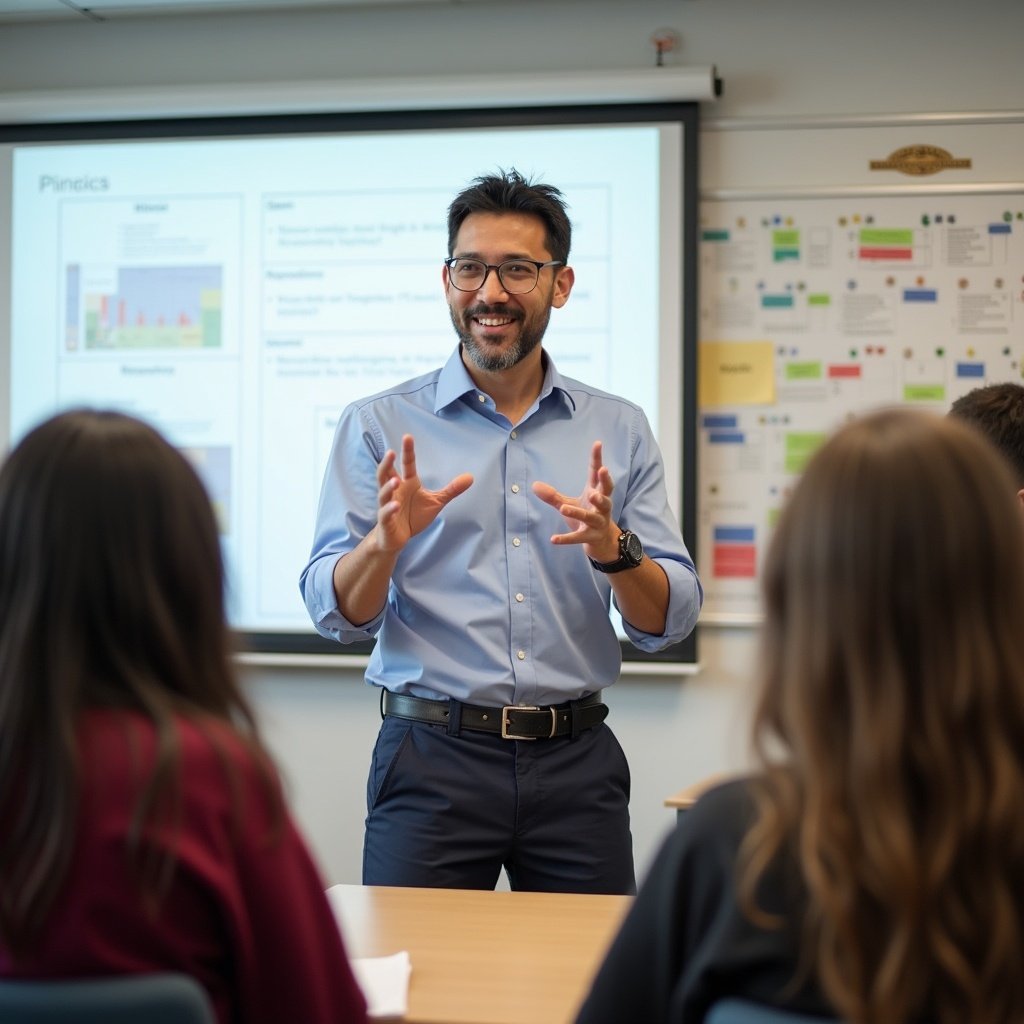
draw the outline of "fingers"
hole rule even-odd
[[[472,484],[474,480],[472,474],[464,473],[453,479],[447,486],[437,493],[438,497],[442,504],[446,504],[466,491]]]
[[[592,522],[593,513],[598,513],[598,518],[606,518],[611,515],[612,509],[611,497],[614,487],[609,469],[600,465],[595,470],[592,466],[593,483],[587,487],[579,497],[570,497],[557,490],[553,486],[539,481],[533,483],[532,490],[536,496],[568,518],[572,518],[587,522]],[[598,521],[594,518],[593,525],[598,525]]]
[[[395,521],[401,509],[401,503],[396,500],[391,500],[386,502],[382,502],[378,512],[378,523],[382,528],[387,529]]]
[[[549,484],[537,481],[532,484],[532,489],[535,495],[546,503],[557,509],[561,506],[570,502],[569,498],[557,490]]]
[[[402,439],[402,477],[407,480],[416,477],[417,473],[414,445],[414,441],[411,435],[405,434]]]
[[[384,455],[377,467],[376,475],[379,487],[383,487],[395,474],[395,468],[396,454],[393,450],[389,449]]]
[[[603,463],[603,450],[601,441],[595,441],[592,446],[591,453],[588,476],[588,487],[593,488],[598,488],[599,473]]]
[[[392,450],[388,450],[378,466],[377,471],[377,479],[379,484],[378,499],[378,522],[383,525],[393,518],[400,507],[400,503],[394,499],[402,480],[395,471],[396,453]]]
[[[600,490],[603,495],[610,496],[615,488],[610,471],[603,463],[602,447],[601,442],[595,442],[592,452],[592,474],[595,480],[592,486],[595,490]],[[596,470],[593,468],[596,460]]]
[[[378,521],[383,524],[394,515],[400,504],[394,499],[401,481],[395,470],[396,453],[392,450],[388,450],[377,467],[377,479],[379,487],[378,496]]]
[[[565,502],[558,506],[558,510],[563,517],[576,520],[598,528],[605,524],[611,516],[612,510],[612,502],[610,497],[599,492],[593,492],[586,497],[590,500],[583,503],[578,503],[573,501]]]

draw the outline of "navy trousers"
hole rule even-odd
[[[494,734],[466,731],[450,736],[446,727],[388,717],[382,722],[369,771],[363,861],[363,883],[375,885],[494,889],[503,867],[513,890],[630,894],[636,892],[628,807],[630,780],[626,758],[612,731],[603,723],[576,736],[533,741],[505,740]]]

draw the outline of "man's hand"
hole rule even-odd
[[[618,538],[621,531],[611,518],[612,505],[611,496],[615,487],[610,472],[603,464],[602,444],[598,440],[592,447],[587,483],[579,497],[573,498],[564,495],[549,484],[538,482],[533,483],[533,491],[540,499],[558,511],[570,528],[569,532],[552,535],[551,542],[556,545],[583,544],[586,555],[600,562],[611,562],[619,557]]]
[[[401,473],[396,469],[397,456],[394,450],[387,450],[377,469],[379,492],[378,524],[375,535],[377,550],[396,552],[402,549],[409,540],[430,525],[449,502],[466,491],[473,482],[472,474],[460,474],[440,490],[430,491],[423,488],[417,472],[413,437],[405,434],[402,439]]]

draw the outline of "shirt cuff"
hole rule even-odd
[[[338,558],[324,557],[311,569],[307,583],[312,597],[310,610],[315,628],[321,635],[345,644],[374,638],[382,625],[386,607],[373,619],[360,625],[353,624],[343,615],[338,607],[333,582],[333,571]]]

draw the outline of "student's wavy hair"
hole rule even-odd
[[[958,398],[952,405],[950,412],[952,416],[971,423],[983,432],[1003,453],[1011,461],[1016,477],[1016,485],[1018,489],[1024,488],[1024,386],[1013,382],[1004,382],[977,388]]]
[[[203,485],[183,455],[143,422],[115,412],[76,410],[53,417],[28,433],[0,468],[0,823],[0,940],[15,955],[27,949],[42,926],[66,876],[74,844],[78,804],[76,726],[81,712],[94,707],[127,708],[151,718],[157,729],[157,761],[138,805],[130,844],[146,903],[157,907],[173,872],[174,857],[148,858],[140,842],[143,826],[153,818],[174,821],[179,807],[178,742],[173,716],[186,716],[201,726],[212,719],[230,722],[257,757],[272,807],[282,808],[279,785],[233,671],[224,604],[224,576],[216,521]]]
[[[544,222],[546,234],[545,244],[552,258],[564,263],[568,261],[571,243],[571,225],[562,193],[555,187],[541,183],[532,183],[514,168],[478,177],[451,202],[448,211],[448,255],[452,257],[459,229],[466,218],[473,213],[501,214],[522,213],[538,216]]]
[[[765,771],[757,787],[758,815],[741,851],[741,899],[749,914],[768,923],[756,905],[756,888],[773,860],[795,860],[809,897],[803,924],[803,969],[813,971],[840,1017],[854,1024],[927,1020],[939,1024],[997,1024],[1024,1021],[1024,975],[1019,968],[1024,941],[1024,522],[1007,467],[985,439],[958,421],[901,410],[871,414],[842,428],[813,456],[781,515],[764,568],[763,684],[754,722],[754,743]]]

